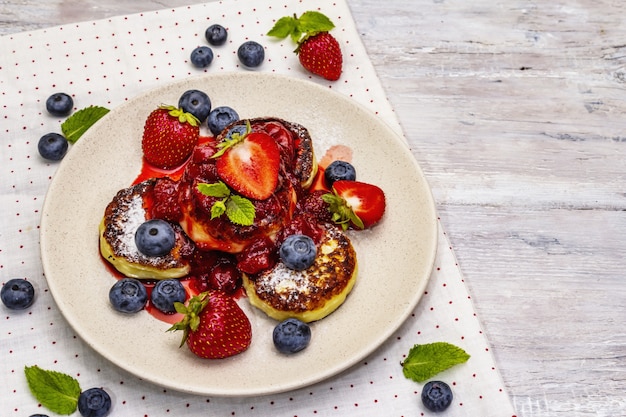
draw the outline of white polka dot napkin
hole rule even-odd
[[[44,162],[36,152],[39,136],[60,129],[61,119],[50,117],[45,110],[45,99],[54,92],[63,91],[73,95],[76,109],[95,104],[112,108],[149,89],[204,72],[247,71],[239,66],[235,49],[246,40],[255,40],[266,47],[266,60],[257,71],[283,74],[321,84],[350,97],[373,111],[400,133],[400,127],[361,42],[347,5],[341,0],[259,2],[251,0],[228,0],[76,24],[5,36],[0,39],[0,226],[0,282],[16,277],[27,277],[34,285],[38,294],[35,304],[25,311],[13,312],[0,305],[0,415],[8,417],[39,413],[55,415],[39,405],[30,393],[23,372],[24,366],[33,364],[75,376],[83,387],[100,386],[112,394],[114,416],[345,416],[431,416],[420,401],[421,385],[404,377],[400,363],[413,345],[442,341],[464,348],[472,358],[436,376],[452,385],[455,400],[443,416],[511,417],[515,414],[446,235],[440,224],[438,253],[429,285],[417,308],[400,329],[373,354],[351,369],[322,382],[291,392],[251,398],[199,397],[152,385],[110,364],[84,343],[63,318],[47,288],[39,256],[39,224],[44,196],[58,164]],[[336,83],[311,76],[299,66],[291,40],[277,41],[265,35],[279,17],[319,9],[337,25],[333,32],[344,52],[344,73]],[[205,70],[194,69],[188,58],[194,47],[207,44],[203,32],[213,22],[229,28],[229,42],[214,49],[214,62]]]

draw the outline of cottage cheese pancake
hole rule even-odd
[[[187,257],[193,250],[193,244],[186,236],[178,224],[172,224],[176,235],[176,243],[171,252],[164,256],[147,256],[141,253],[136,246],[134,236],[137,229],[140,225],[151,217],[148,208],[151,204],[152,193],[157,179],[150,179],[119,191],[107,207],[99,228],[100,236],[100,250],[103,257],[125,276],[135,278],[158,279],[178,278],[186,276],[189,272],[191,267]]]
[[[355,284],[357,272],[357,262],[355,250],[347,236],[338,228],[329,225],[324,227],[324,232],[318,246],[316,259],[310,267],[302,271],[291,270],[279,261],[273,268],[251,276],[244,274],[243,283],[251,304],[263,311],[269,316],[280,321],[290,317],[298,318],[306,323],[322,319],[334,311],[343,303]]]

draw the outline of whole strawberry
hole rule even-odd
[[[342,53],[338,42],[329,32],[322,32],[312,36],[308,37],[301,42],[297,50],[300,63],[305,69],[330,81],[334,81],[339,79],[342,71]]]
[[[199,122],[193,115],[175,107],[163,105],[151,112],[145,122],[142,140],[142,151],[147,162],[158,168],[168,169],[177,167],[188,159],[197,143],[199,136]]]
[[[283,17],[277,21],[273,28],[267,34],[281,39],[290,36],[298,45],[295,51],[302,66],[312,73],[331,81],[339,80],[342,70],[343,59],[339,42],[328,32],[335,27],[331,20],[321,13],[313,11],[307,11],[298,18],[296,15]]]
[[[186,306],[181,303],[175,303],[176,311],[185,315],[181,321],[173,325],[169,330],[184,330],[183,338],[180,346],[186,343],[191,352],[199,357],[209,359],[220,359],[228,357],[244,352],[250,346],[252,334],[251,324],[243,311],[233,299],[221,292],[215,291],[207,291],[191,298]]]

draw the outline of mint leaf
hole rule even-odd
[[[230,195],[230,191],[226,184],[221,181],[214,183],[210,184],[206,183],[200,183],[197,187],[200,192],[205,195],[210,197],[221,198],[227,197]]]
[[[211,220],[218,218],[226,212],[226,203],[225,205],[226,198],[225,200],[221,200],[214,203],[211,207]]]
[[[63,415],[69,415],[76,411],[81,389],[77,380],[70,376],[56,371],[43,370],[37,366],[23,368],[30,389],[34,397],[45,407],[51,411]]]
[[[75,143],[92,125],[109,112],[107,108],[96,106],[90,106],[76,112],[69,117],[61,126],[62,133],[71,144]]]
[[[203,194],[210,197],[221,198],[223,199],[215,202],[211,207],[211,219],[218,218],[225,213],[231,222],[238,225],[249,226],[253,224],[255,216],[255,208],[253,203],[245,197],[231,194],[231,191],[225,183],[220,181],[211,184],[205,183],[201,183],[197,185],[198,190]]]
[[[249,226],[253,224],[255,216],[255,209],[253,203],[246,198],[236,195],[232,195],[226,202],[226,214],[232,223],[244,226]]]
[[[450,368],[455,365],[466,362],[471,357],[463,349],[445,342],[437,342],[423,345],[416,344],[412,347],[409,352],[406,359],[402,363],[404,376],[416,382],[424,382],[439,373]]]

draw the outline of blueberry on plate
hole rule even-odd
[[[40,414],[34,414],[32,415],[28,416],[30,417],[49,417],[48,415]]]
[[[176,279],[166,279],[157,282],[152,291],[151,296],[151,302],[158,310],[164,313],[173,313],[176,311],[174,305],[175,302],[184,303],[187,295],[184,287],[180,281]]]
[[[449,385],[444,382],[438,381],[431,381],[424,385],[421,395],[422,401],[425,407],[429,410],[435,412],[439,412],[448,408],[452,401],[453,395]]]
[[[55,93],[50,96],[46,101],[46,108],[49,113],[55,116],[59,116],[60,117],[68,115],[72,111],[74,103],[72,97],[65,93]]]
[[[237,54],[240,61],[245,67],[251,68],[258,67],[263,61],[265,57],[265,52],[263,46],[258,43],[254,41],[247,41],[242,44],[238,49]]]
[[[164,220],[158,219],[151,219],[141,224],[138,228],[135,234],[135,242],[139,251],[145,255],[155,257],[167,255],[173,248],[176,242],[176,237],[175,232],[171,224]]]
[[[193,65],[198,68],[205,68],[209,66],[213,60],[213,52],[211,48],[206,46],[199,46],[193,50],[190,56],[190,60]]]
[[[38,150],[41,156],[45,159],[56,161],[62,160],[69,148],[69,143],[65,137],[58,133],[48,133],[41,137],[38,143]]]
[[[115,310],[124,313],[135,313],[141,310],[145,307],[148,297],[147,291],[145,287],[138,279],[130,278],[123,278],[114,284],[109,291],[109,301]]]
[[[317,248],[312,238],[306,235],[299,234],[295,234],[287,237],[280,247],[279,252],[280,260],[290,269],[300,271],[306,269],[313,264],[317,252]]]
[[[309,345],[311,338],[311,329],[309,325],[295,318],[289,318],[276,325],[273,331],[273,341],[275,346],[280,353],[290,354],[298,352],[304,349]]]
[[[108,415],[110,411],[112,403],[111,399],[108,393],[101,388],[91,388],[80,393],[78,401],[78,408],[82,417],[103,417]]]
[[[234,122],[239,120],[239,116],[237,112],[230,107],[226,106],[222,106],[214,108],[210,113],[208,117],[207,124],[211,132],[216,136],[220,133],[229,125]]]
[[[14,278],[5,283],[0,291],[0,297],[3,304],[8,308],[14,310],[22,310],[31,306],[34,301],[35,291],[33,285],[25,279],[19,278]]]
[[[333,182],[340,180],[347,180],[352,181],[356,180],[356,171],[353,165],[348,162],[339,160],[335,160],[325,168],[324,172],[324,176],[327,187],[332,187]]]
[[[211,109],[211,102],[209,96],[205,93],[199,90],[192,89],[184,92],[179,99],[178,106],[180,108],[184,111],[192,114],[202,123],[206,120]]]
[[[218,24],[213,24],[207,28],[205,32],[205,36],[209,44],[216,46],[221,46],[226,42],[227,38],[227,30],[222,26]]]

